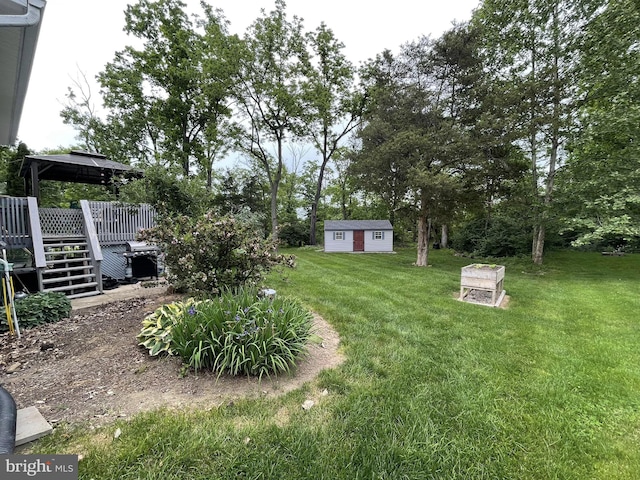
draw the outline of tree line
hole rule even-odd
[[[640,237],[640,160],[638,146],[640,124],[639,33],[640,9],[633,0],[482,0],[469,22],[455,24],[438,38],[426,36],[404,43],[396,53],[386,50],[357,67],[344,55],[344,46],[325,23],[307,31],[302,19],[287,14],[285,1],[276,0],[272,11],[263,10],[242,36],[230,34],[225,14],[202,1],[200,14],[189,15],[181,0],[140,0],[126,9],[124,30],[139,42],[118,52],[99,74],[101,112],[94,106],[92,94],[82,78],[69,88],[62,119],[77,129],[79,146],[146,170],[146,178],[122,187],[122,195],[130,200],[151,202],[168,212],[186,212],[215,207],[221,214],[248,211],[262,216],[265,230],[293,245],[318,243],[320,219],[390,218],[400,241],[417,242],[417,265],[427,265],[430,241],[487,256],[530,254],[534,263],[542,263],[545,245],[637,248]],[[233,168],[219,168],[221,159],[240,158]],[[4,159],[19,155],[15,148],[4,153]]]

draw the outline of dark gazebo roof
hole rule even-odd
[[[115,176],[129,176],[142,177],[142,172],[128,165],[107,159],[106,155],[81,151],[72,151],[68,154],[54,155],[29,155],[24,158],[19,175],[31,180],[32,190],[31,195],[38,197],[39,189],[38,184],[40,180],[48,180],[101,185],[111,185]]]

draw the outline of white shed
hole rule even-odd
[[[389,220],[326,220],[324,223],[324,247],[325,252],[393,252],[393,228]]]

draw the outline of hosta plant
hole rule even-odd
[[[142,322],[142,330],[138,335],[139,345],[149,350],[149,353],[152,357],[162,353],[172,354],[171,342],[172,338],[172,330],[174,326],[190,309],[194,309],[198,303],[195,299],[190,298],[183,302],[175,302],[163,305],[150,314],[145,317]]]
[[[290,371],[305,352],[311,335],[312,314],[297,301],[289,298],[259,298],[254,290],[241,290],[236,294],[226,291],[217,298],[202,301],[190,308],[172,330],[171,349],[193,370],[207,369],[219,374],[258,376],[285,373]]]
[[[64,318],[68,317],[72,309],[70,300],[62,293],[56,292],[38,292],[27,296],[24,298],[16,300],[14,305],[20,328],[23,329],[29,329],[47,323],[57,322]],[[0,331],[5,331],[7,327],[5,321],[0,324]]]

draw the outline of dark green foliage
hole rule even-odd
[[[531,229],[519,219],[499,216],[488,219],[480,218],[467,221],[456,228],[451,238],[451,245],[456,250],[483,257],[502,257],[526,254],[531,250]]]
[[[163,218],[157,227],[142,232],[140,239],[159,244],[166,255],[167,278],[178,291],[206,294],[216,294],[224,288],[235,288],[247,285],[257,285],[271,268],[279,264],[293,266],[295,258],[276,254],[276,242],[263,239],[262,233],[252,222],[232,216],[218,216],[211,211],[205,214],[190,216],[185,215]]]
[[[183,316],[172,329],[172,350],[184,360],[185,364],[196,371],[206,369],[221,374],[261,376],[289,372],[299,357],[304,353],[311,333],[312,315],[295,300],[283,298],[259,298],[254,290],[240,290],[236,295],[227,290],[218,298],[198,302],[184,312]]]
[[[282,223],[279,227],[278,232],[279,240],[286,246],[297,247],[305,245],[309,241],[310,230],[309,223],[300,220],[296,218],[292,218],[289,220]]]
[[[6,194],[10,196],[25,196],[25,190],[24,179],[19,176],[20,169],[25,156],[33,154],[24,143],[20,143],[17,148],[14,154],[8,158],[6,169]]]
[[[205,211],[211,199],[203,184],[192,178],[188,179],[178,179],[175,175],[160,167],[153,167],[146,169],[144,178],[136,181],[122,188],[122,199],[131,203],[148,203],[154,206],[162,216],[174,215],[198,215]]]
[[[21,330],[35,327],[44,324],[57,322],[64,318],[68,317],[71,311],[71,302],[63,293],[36,293],[15,301],[16,313]],[[6,327],[2,323],[0,327]]]

